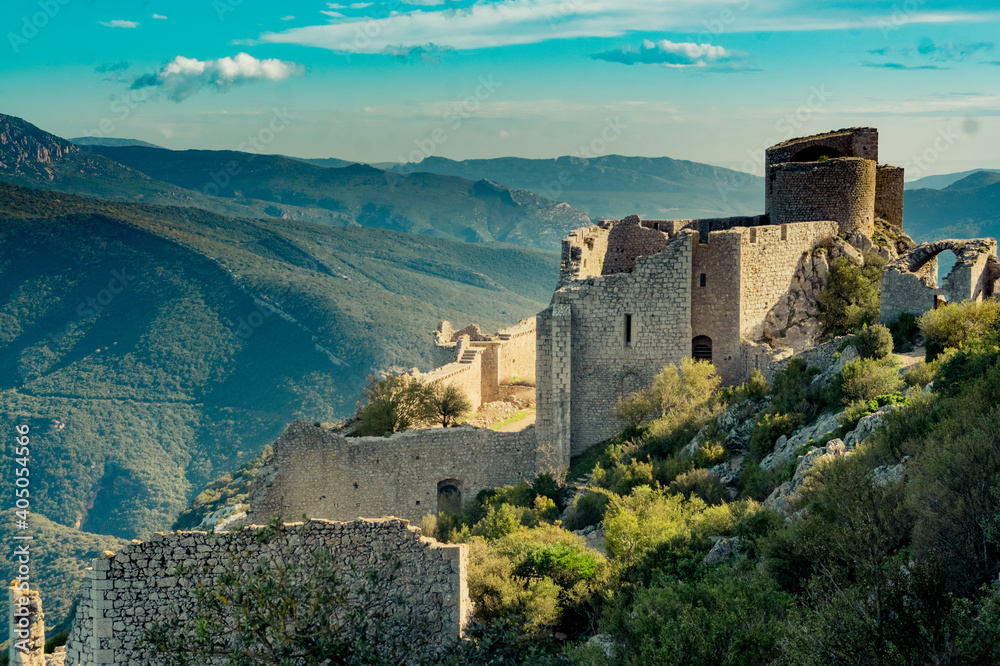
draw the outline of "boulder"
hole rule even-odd
[[[711,537],[715,542],[712,548],[702,561],[706,566],[716,566],[727,561],[739,553],[742,549],[741,541],[739,537]]]

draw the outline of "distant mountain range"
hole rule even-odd
[[[493,183],[432,174],[398,175],[356,163],[342,168],[324,168],[288,158],[231,151],[177,151],[139,146],[77,145],[43,131],[21,119],[0,114],[0,181],[114,200],[195,207],[221,214],[252,218],[282,218],[342,226],[368,226],[468,242],[506,242],[556,250],[567,231],[589,223],[590,217],[570,206]]]
[[[905,183],[904,190],[912,190],[928,188],[933,189],[942,189],[957,181],[965,178],[971,175],[982,172],[995,173],[1000,173],[1000,170],[982,169],[975,169],[966,171],[946,174],[927,176]]]
[[[979,170],[970,173],[933,177],[939,180],[929,182],[947,182],[953,175],[957,178],[939,189],[925,188],[907,190],[904,199],[904,228],[916,240],[921,241],[946,238],[1000,237],[1000,171]]]
[[[132,146],[155,148],[161,148],[161,146],[143,141],[134,139],[128,139],[105,137],[76,137],[68,140],[73,144],[81,146],[111,146],[115,147]]]

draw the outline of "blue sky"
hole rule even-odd
[[[16,115],[60,136],[96,135],[141,139],[171,148],[238,149],[375,162],[439,155],[459,159],[513,155],[529,157],[606,153],[676,157],[761,172],[762,148],[786,138],[848,126],[869,125],[880,128],[883,161],[907,166],[909,178],[979,167],[1000,168],[1000,43],[1000,9],[995,3],[922,0],[812,2],[784,0],[677,1],[673,0],[419,0],[383,2],[258,2],[251,0],[150,1],[76,0],[6,1],[0,9],[0,112]]]

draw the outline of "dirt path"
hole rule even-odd
[[[901,364],[901,369],[905,371],[907,369],[925,358],[925,347],[916,347],[913,351],[896,355]]]
[[[519,432],[534,424],[536,419],[536,414],[533,413],[520,420],[514,422],[496,429],[497,432]]]

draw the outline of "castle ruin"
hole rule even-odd
[[[532,479],[537,473],[567,468],[572,457],[619,432],[612,410],[617,400],[650,385],[657,371],[688,358],[711,361],[726,384],[744,381],[755,368],[770,376],[790,354],[811,346],[818,335],[816,297],[836,256],[862,257],[861,251],[878,251],[891,262],[883,277],[881,320],[889,324],[905,313],[920,314],[946,300],[992,297],[1000,274],[996,240],[946,241],[914,247],[902,231],[903,169],[878,163],[878,134],[874,128],[852,128],[783,142],[766,150],[765,211],[763,215],[699,220],[640,220],[636,215],[575,230],[563,242],[559,282],[549,307],[532,319],[490,337],[471,326],[455,332],[445,321],[434,335],[442,366],[418,377],[429,383],[450,383],[463,389],[475,407],[502,396],[502,386],[516,377],[536,380],[537,425],[519,433],[501,433],[469,427],[409,431],[388,437],[349,438],[313,423],[293,422],[274,445],[274,452],[250,492],[250,519],[261,524],[276,514],[353,522],[285,526],[277,546],[297,545],[304,552],[330,548],[341,567],[361,558],[381,572],[388,553],[399,553],[401,586],[410,593],[403,610],[432,619],[441,642],[458,639],[468,614],[464,546],[442,546],[400,520],[355,521],[358,517],[392,515],[415,521],[441,510],[442,497],[460,504],[485,489]],[[212,584],[221,571],[219,562],[251,548],[252,532],[167,534],[96,560],[67,649],[69,664],[152,663],[134,645],[147,623],[175,617],[190,601],[192,584]],[[954,250],[960,261],[939,287],[937,283],[937,255],[944,250]],[[882,232],[903,240],[876,248],[872,238]],[[198,565],[186,577],[172,572],[191,563]]]

